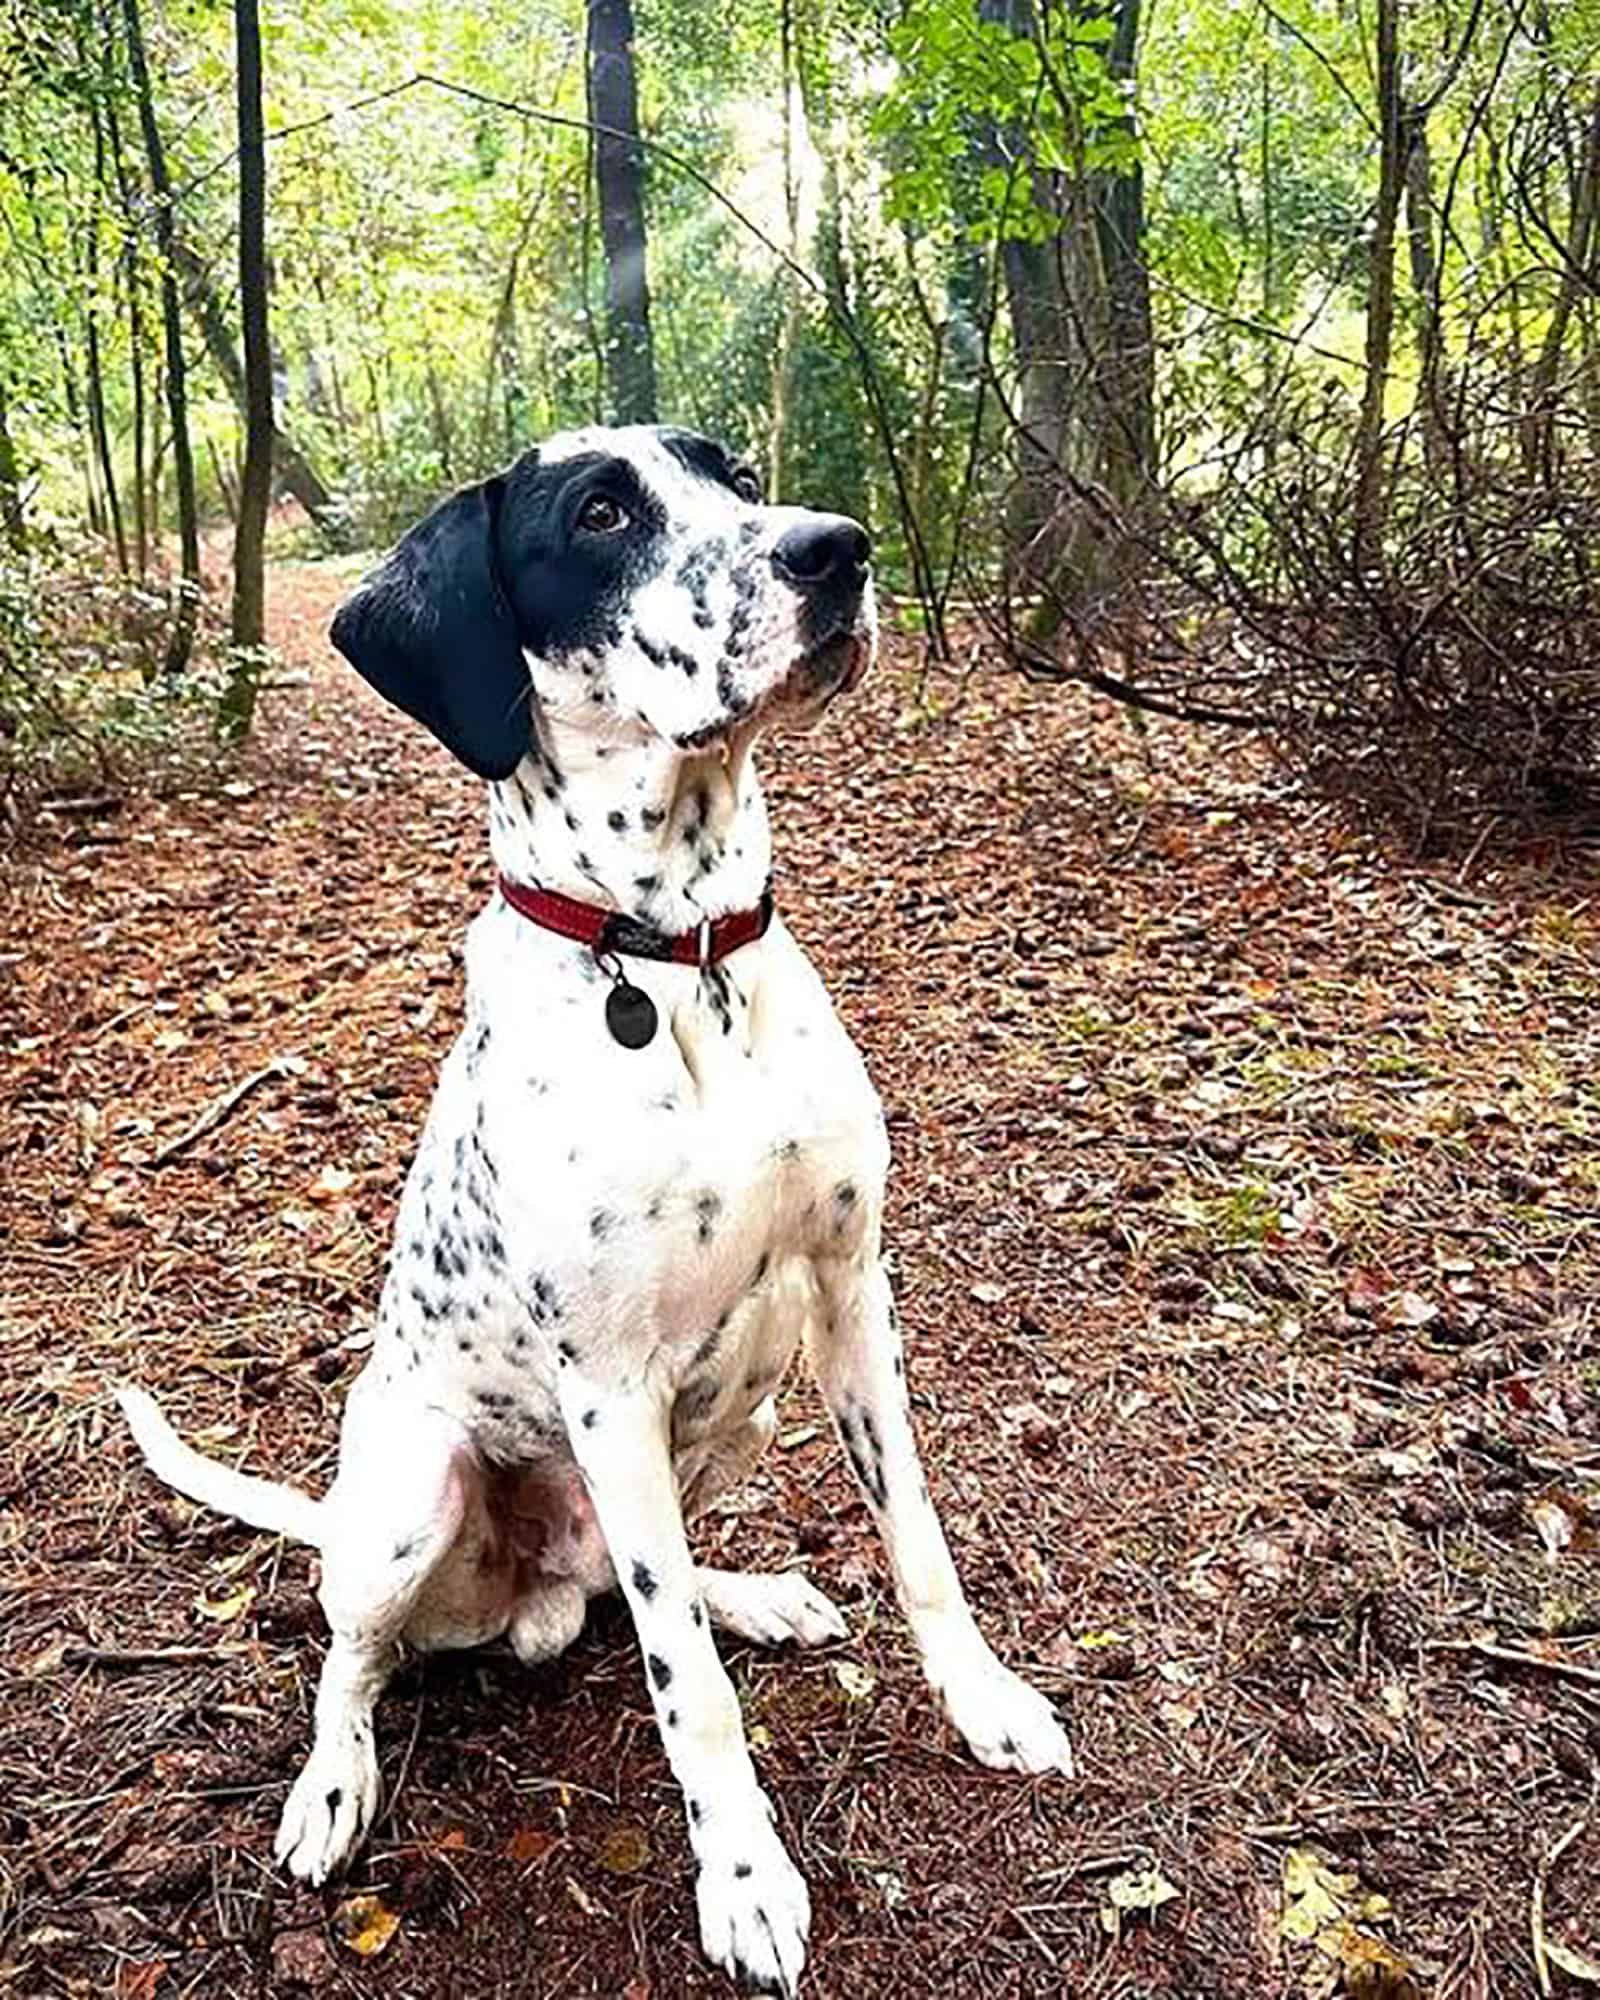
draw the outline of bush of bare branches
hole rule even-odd
[[[1423,844],[1452,844],[1559,824],[1600,824],[1600,442],[1580,401],[1502,367],[1451,384],[1451,400],[1381,432],[1364,457],[1353,408],[1328,387],[1281,394],[1222,456],[1191,459],[1182,477],[1118,503],[1094,484],[1060,476],[1054,506],[1096,558],[995,606],[1010,651],[1036,677],[1081,679],[1135,705],[1265,731],[1280,755],[1322,791],[1400,822]]]

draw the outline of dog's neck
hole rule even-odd
[[[687,753],[656,737],[643,741],[607,739],[543,719],[535,746],[510,779],[490,787],[490,834],[493,857],[502,874],[636,916],[670,933],[692,930],[702,919],[756,906],[771,874],[771,849],[766,807],[750,754],[753,729],[707,751]]]

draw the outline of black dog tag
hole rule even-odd
[[[648,1045],[656,1032],[658,1021],[657,1009],[648,994],[619,977],[605,1000],[606,1024],[615,1041],[625,1048],[638,1049]]]

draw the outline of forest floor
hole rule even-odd
[[[852,1620],[848,1644],[797,1657],[726,1645],[761,1770],[816,1906],[807,1993],[1257,2000],[1292,1994],[1526,1996],[1600,1950],[1600,886],[1594,856],[1541,848],[1478,863],[1415,862],[1294,793],[1259,753],[982,671],[920,688],[904,641],[817,733],[768,746],[782,906],[874,1066],[896,1151],[888,1229],[930,1479],[984,1628],[1070,1715],[1081,1776],[1030,1782],[968,1762],[930,1706],[874,1542],[807,1382],[789,1386],[778,1449],[703,1537],[721,1561],[806,1566]],[[106,1393],[113,1375],[156,1386],[189,1436],[243,1464],[321,1486],[376,1294],[397,1192],[460,1007],[460,934],[490,885],[478,789],[334,661],[321,636],[345,574],[285,563],[271,579],[276,641],[297,682],[267,696],[260,740],[223,788],[56,816],[5,864],[0,962],[0,1523],[6,1614],[0,1701],[0,1991],[24,1995],[618,1996],[662,2000],[727,1991],[698,1956],[688,1851],[624,1613],[602,1605],[567,1659],[528,1673],[502,1647],[410,1664],[379,1711],[388,1810],[349,1881],[313,1894],[273,1871],[272,1829],[301,1752],[323,1637],[311,1554],[181,1503],[145,1475]]]

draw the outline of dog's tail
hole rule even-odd
[[[240,1472],[206,1457],[182,1441],[146,1391],[120,1384],[114,1392],[148,1466],[159,1479],[186,1496],[235,1517],[252,1526],[320,1546],[322,1504],[297,1488]]]

